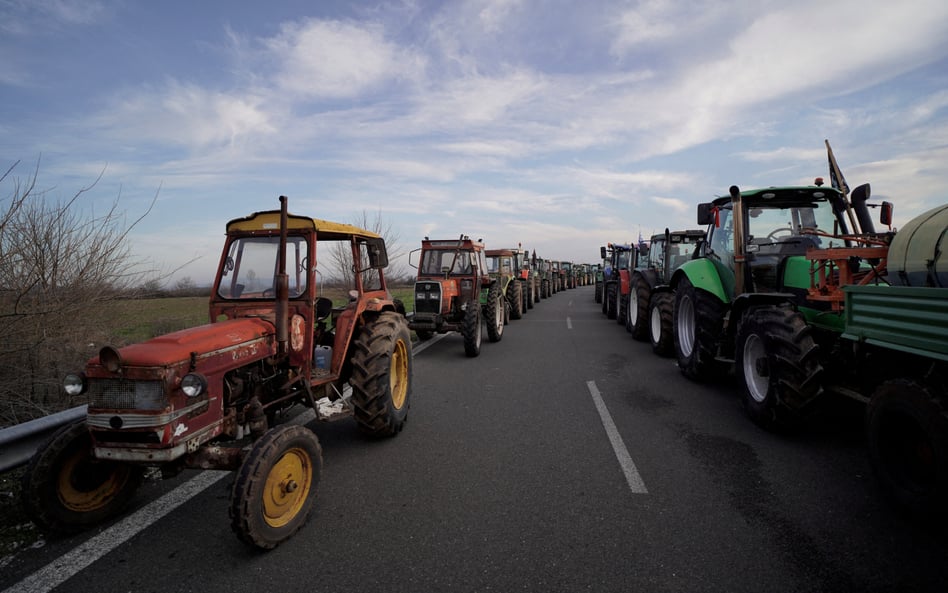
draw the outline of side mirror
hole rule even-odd
[[[880,223],[887,226],[891,226],[893,218],[894,207],[892,203],[884,200],[881,204],[880,213]]]
[[[697,205],[697,224],[702,225],[710,225],[714,223],[715,219],[713,211],[713,203],[702,203]]]
[[[388,266],[388,260],[387,253],[383,239],[379,238],[377,239],[369,239],[366,241],[366,245],[370,266],[372,268],[384,268]]]
[[[419,248],[409,252],[408,263],[410,267],[417,269],[420,262],[414,262],[418,255],[422,250]]]
[[[600,250],[601,255],[601,259],[606,259],[607,257],[607,251],[605,246],[601,246]]]

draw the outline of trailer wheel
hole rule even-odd
[[[487,331],[489,342],[499,342],[503,337],[506,300],[500,290],[499,284],[495,282],[489,288],[485,313],[487,324]]]
[[[142,467],[119,462],[95,459],[92,455],[92,439],[85,422],[81,421],[60,428],[31,459],[21,482],[22,503],[27,516],[43,530],[61,533],[74,533],[90,527],[116,516],[128,505],[141,483],[144,471]]]
[[[636,340],[645,341],[649,336],[649,315],[650,289],[641,276],[636,275],[632,283],[630,298],[630,307],[626,323],[627,328]]]
[[[410,402],[412,382],[412,361],[410,335],[407,327],[399,315],[383,311],[376,319],[368,323],[353,344],[351,385],[355,419],[361,432],[374,436],[392,436],[400,432],[407,419]]]
[[[661,356],[669,356],[674,352],[672,324],[674,301],[674,295],[670,292],[659,292],[651,296],[649,317],[650,337],[654,354]]]
[[[874,391],[866,410],[866,429],[869,457],[874,471],[885,493],[902,508],[922,518],[944,519],[948,513],[944,503],[948,496],[948,412],[937,396],[940,391],[933,386],[911,379],[902,378],[884,382]]]
[[[281,425],[267,431],[253,446],[238,470],[231,496],[230,515],[232,528],[240,540],[262,549],[272,549],[288,539],[306,523],[314,502],[322,465],[321,447],[315,434],[306,427],[297,425]]]
[[[745,314],[737,331],[736,370],[743,388],[743,402],[746,413],[758,425],[769,430],[792,424],[797,413],[821,393],[822,367],[818,360],[818,348],[803,315],[787,306],[757,308]]]
[[[518,280],[511,280],[508,286],[508,292],[507,299],[509,303],[511,311],[510,318],[514,320],[520,320],[523,316],[523,300],[522,289]]]
[[[681,280],[677,288],[673,318],[674,342],[679,368],[684,375],[695,380],[709,380],[719,374],[720,367],[715,358],[718,337],[722,329],[725,305],[712,294],[694,287],[686,277]]]

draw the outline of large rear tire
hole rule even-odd
[[[794,424],[803,408],[817,398],[821,392],[822,368],[818,360],[818,349],[809,326],[802,315],[787,305],[756,308],[747,312],[742,319],[737,333],[736,372],[743,388],[743,402],[746,413],[757,424],[768,431]]]
[[[649,310],[649,321],[650,335],[653,351],[656,355],[667,357],[672,355],[674,351],[673,332],[672,328],[674,303],[674,294],[670,292],[657,292],[652,295]]]
[[[594,293],[594,299],[596,303],[601,303],[603,299],[603,285],[601,281],[597,281],[595,284]]]
[[[92,439],[85,422],[76,422],[57,431],[31,459],[21,482],[21,500],[27,516],[38,526],[47,531],[61,533],[74,533],[96,525],[117,515],[128,505],[141,483],[144,472],[143,467],[112,461],[94,459],[92,452]]]
[[[948,516],[945,502],[948,498],[948,412],[945,400],[937,395],[945,390],[915,379],[899,378],[882,383],[874,392],[866,410],[866,428],[869,456],[873,469],[885,493],[899,506],[910,513],[925,519],[945,520]]]
[[[412,382],[412,360],[410,336],[407,326],[401,316],[392,312],[382,312],[376,319],[368,323],[353,344],[351,387],[355,421],[363,433],[378,437],[393,436],[401,431],[407,419],[411,396]]]
[[[321,447],[315,434],[306,427],[297,425],[281,425],[269,430],[256,442],[238,470],[231,497],[230,515],[232,528],[238,537],[246,543],[264,549],[272,549],[288,539],[306,523],[314,502],[322,465]]]
[[[700,381],[713,379],[721,373],[721,368],[715,357],[722,327],[726,305],[711,293],[694,287],[685,276],[677,286],[673,318],[674,340],[679,369],[687,377]]]
[[[491,286],[488,292],[485,314],[488,338],[490,342],[498,342],[503,338],[505,310],[505,302],[506,300],[500,290],[499,284],[495,282]]]

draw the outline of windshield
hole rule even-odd
[[[797,205],[781,207],[777,205],[765,207],[748,207],[748,244],[764,245],[774,243],[801,242],[803,236],[807,236],[810,244],[819,247],[824,247],[822,238],[812,233],[833,234],[835,219],[831,206],[826,202],[817,202],[803,206]],[[838,241],[836,246],[841,246],[843,241]]]
[[[231,244],[224,264],[218,289],[218,296],[225,298],[240,299],[275,298],[275,277],[278,271],[278,252],[281,238],[274,236],[241,238]],[[293,298],[304,293],[306,289],[306,258],[308,251],[307,241],[301,237],[288,237],[286,245],[286,271],[289,277],[289,296]]]
[[[459,252],[452,250],[430,250],[423,253],[420,268],[422,274],[427,275],[441,275],[445,273],[458,274],[471,274],[472,270],[471,266],[470,255],[468,252]]]

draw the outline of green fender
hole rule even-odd
[[[672,283],[676,288],[682,277],[686,276],[693,286],[704,290],[713,294],[724,303],[730,303],[731,299],[722,281],[717,267],[714,262],[706,258],[701,258],[688,261],[675,272]]]

